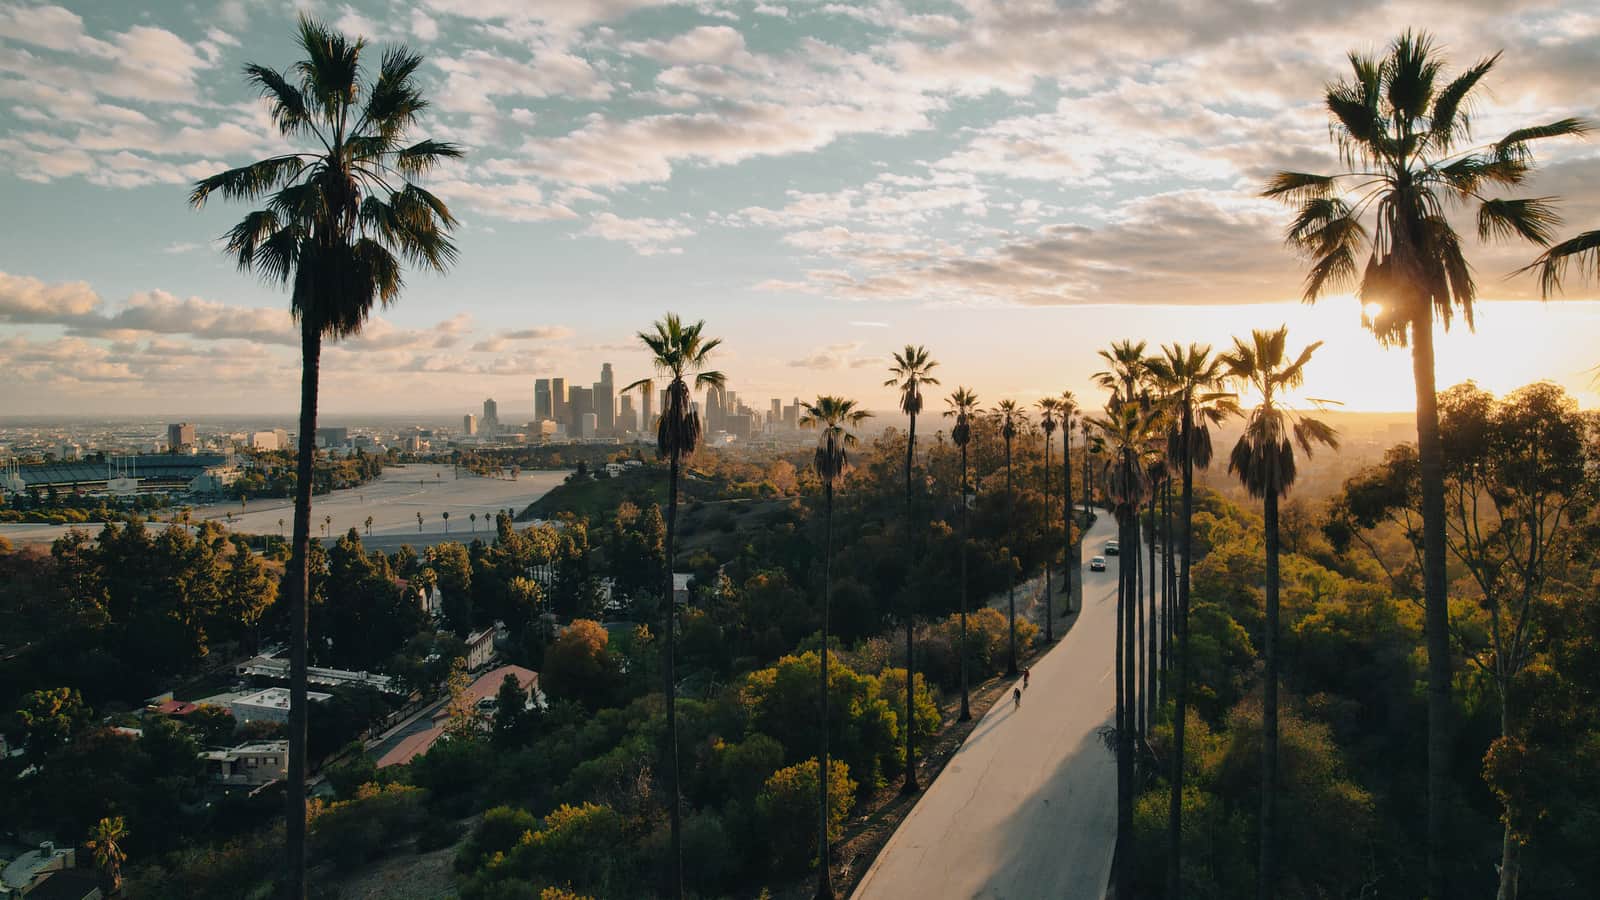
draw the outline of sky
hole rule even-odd
[[[1305,265],[1281,241],[1288,213],[1257,195],[1273,170],[1335,168],[1320,91],[1346,70],[1346,52],[1377,50],[1407,27],[1431,28],[1455,71],[1503,50],[1474,116],[1476,138],[1570,115],[1600,116],[1600,13],[1589,0],[1324,3],[1319,0],[816,2],[812,0],[357,0],[152,0],[140,3],[0,3],[0,415],[289,413],[298,404],[299,354],[283,291],[234,269],[215,240],[249,208],[216,200],[197,212],[186,204],[193,180],[288,148],[240,74],[246,62],[290,67],[294,16],[303,11],[379,48],[402,43],[426,56],[419,79],[432,102],[415,133],[461,144],[467,155],[424,182],[459,215],[460,260],[447,276],[410,272],[401,299],[323,357],[323,409],[329,413],[470,412],[494,396],[507,422],[531,417],[535,377],[592,383],[607,360],[624,383],[649,373],[634,334],[670,309],[725,340],[714,361],[745,400],[841,393],[887,410],[887,354],[910,343],[929,347],[945,387],[972,386],[985,402],[1073,391],[1090,398],[1097,350],[1120,338],[1227,345],[1232,335],[1287,323],[1292,345],[1322,340],[1304,391],[1361,411],[1414,407],[1409,353],[1381,347],[1360,325],[1360,303],[1349,295],[1298,303]],[[1536,250],[1471,240],[1468,248],[1483,298],[1475,333],[1457,323],[1437,350],[1440,387],[1471,378],[1496,393],[1551,378],[1594,407],[1600,285],[1572,280],[1563,298],[1541,304],[1531,277],[1510,277]],[[1600,137],[1539,146],[1539,174],[1522,195],[1562,197],[1563,235],[1600,227]]]

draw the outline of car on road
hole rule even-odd
[[[1120,548],[1119,541],[1115,540],[1108,540],[1104,546],[1105,554],[1109,556],[1116,556],[1120,554]]]
[[[1091,559],[1089,567],[1091,571],[1102,572],[1106,570],[1106,560],[1104,556],[1095,556]]]

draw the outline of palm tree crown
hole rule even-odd
[[[884,382],[885,386],[898,388],[900,395],[899,408],[910,417],[922,412],[923,404],[921,389],[924,385],[938,385],[940,381],[929,373],[939,365],[924,347],[907,345],[905,349],[892,355],[893,363],[889,370],[892,377]]]
[[[820,429],[818,445],[814,453],[814,465],[817,473],[830,488],[849,467],[848,448],[857,445],[856,435],[848,429],[871,417],[869,412],[859,409],[856,401],[836,396],[818,396],[815,402],[802,403],[803,413],[798,421],[801,427]]]
[[[1237,394],[1224,390],[1227,378],[1227,366],[1220,355],[1213,355],[1210,345],[1191,344],[1187,347],[1175,344],[1162,346],[1160,355],[1150,357],[1145,364],[1153,382],[1164,395],[1172,412],[1167,421],[1168,459],[1179,465],[1184,458],[1183,425],[1186,414],[1191,425],[1188,452],[1189,461],[1198,469],[1208,469],[1213,453],[1210,428],[1238,413]]]
[[[1262,397],[1262,401],[1247,417],[1245,429],[1230,456],[1229,471],[1237,475],[1250,495],[1259,498],[1271,493],[1281,497],[1296,480],[1295,445],[1309,456],[1317,443],[1336,449],[1339,444],[1334,429],[1322,422],[1296,413],[1277,402],[1281,391],[1297,388],[1303,381],[1305,367],[1322,342],[1313,342],[1291,361],[1286,353],[1287,327],[1271,331],[1256,330],[1249,341],[1236,338],[1234,349],[1221,357],[1232,377],[1246,384]]]
[[[691,455],[697,447],[702,433],[700,419],[692,403],[690,378],[694,389],[724,386],[726,377],[720,372],[707,369],[710,355],[721,343],[721,338],[707,338],[703,335],[704,321],[686,324],[675,314],[669,313],[649,331],[639,332],[637,337],[652,355],[652,363],[660,377],[667,380],[666,397],[658,423],[658,451],[662,456]],[[645,378],[623,387],[623,393],[637,389],[647,397],[654,393],[654,379]]]
[[[343,337],[359,332],[375,303],[387,305],[396,299],[403,284],[398,255],[423,268],[442,272],[458,255],[448,233],[457,223],[444,202],[411,181],[463,152],[454,144],[426,139],[406,143],[409,132],[428,105],[412,79],[423,58],[401,47],[385,52],[375,78],[363,82],[360,61],[364,46],[302,15],[296,39],[305,56],[288,74],[255,64],[245,66],[246,80],[268,101],[273,122],[285,138],[312,138],[313,149],[277,155],[200,180],[192,188],[190,204],[201,208],[214,193],[230,200],[266,200],[264,208],[249,213],[225,235],[226,251],[238,265],[280,285],[293,282],[291,313],[327,337]]]
[[[1366,322],[1383,341],[1405,343],[1408,327],[1437,315],[1447,328],[1457,310],[1471,327],[1476,289],[1459,237],[1446,216],[1451,206],[1476,205],[1479,239],[1519,238],[1546,246],[1559,219],[1548,198],[1509,199],[1486,196],[1486,190],[1523,185],[1533,165],[1532,141],[1587,133],[1591,124],[1575,117],[1513,130],[1494,143],[1461,148],[1471,141],[1474,91],[1498,61],[1499,54],[1484,58],[1441,87],[1443,61],[1428,34],[1407,32],[1395,40],[1383,58],[1351,53],[1351,76],[1328,86],[1324,100],[1345,170],[1332,174],[1281,172],[1272,178],[1263,193],[1297,208],[1286,240],[1311,260],[1303,297],[1310,302],[1327,292],[1355,284],[1362,299],[1382,307]],[[1358,278],[1358,256],[1368,255]]]
[[[972,390],[963,386],[958,388],[946,399],[947,409],[943,416],[955,418],[951,434],[952,441],[959,447],[967,447],[972,437],[972,425],[979,411],[979,398]]]

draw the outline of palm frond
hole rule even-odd
[[[1547,124],[1527,127],[1512,131],[1492,146],[1496,158],[1525,160],[1531,157],[1531,149],[1526,145],[1532,141],[1560,137],[1583,137],[1593,130],[1593,123],[1581,118],[1567,117]]]
[[[1469,68],[1458,76],[1440,92],[1433,104],[1430,136],[1434,146],[1442,152],[1448,152],[1457,141],[1469,139],[1471,134],[1471,111],[1472,91],[1496,64],[1501,54],[1497,52]]]
[[[303,130],[313,128],[303,95],[287,78],[284,74],[265,66],[248,64],[244,68],[246,82],[257,87],[262,97],[269,101],[269,114],[273,123],[284,137],[291,137]]]
[[[1489,199],[1480,204],[1477,219],[1478,235],[1482,240],[1520,238],[1544,246],[1550,243],[1561,220],[1553,204],[1554,197],[1517,199]]]
[[[464,151],[457,144],[427,139],[396,151],[394,158],[394,168],[408,178],[415,178],[425,174],[446,159],[454,159],[464,157]]]
[[[1286,202],[1303,204],[1313,200],[1320,200],[1332,197],[1336,189],[1337,176],[1285,171],[1280,171],[1272,176],[1261,193],[1263,197],[1282,200]]]
[[[248,165],[226,170],[194,182],[188,203],[200,209],[213,193],[220,193],[226,200],[255,200],[280,187],[294,178],[308,166],[308,160],[298,153],[260,160]]]
[[[1581,272],[1588,268],[1588,276],[1600,281],[1600,230],[1583,233],[1554,245],[1518,273],[1534,270],[1538,272],[1542,296],[1547,298],[1560,291],[1568,263],[1575,263]]]

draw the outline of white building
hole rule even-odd
[[[249,437],[249,446],[254,449],[268,451],[275,451],[288,449],[288,437],[285,429],[275,429],[268,431],[260,431],[252,432]]]
[[[474,671],[489,663],[494,655],[494,645],[495,631],[494,627],[490,626],[478,632],[470,634],[466,640],[467,648],[466,663],[468,669]]]
[[[224,750],[205,751],[200,754],[210,778],[217,783],[253,786],[258,786],[287,778],[288,741],[265,741],[242,745]]]
[[[288,688],[272,687],[230,701],[230,709],[237,722],[241,724],[254,721],[264,721],[280,723],[288,723],[290,700],[290,692]],[[332,694],[307,691],[308,702],[315,703],[324,702],[331,698]]]

